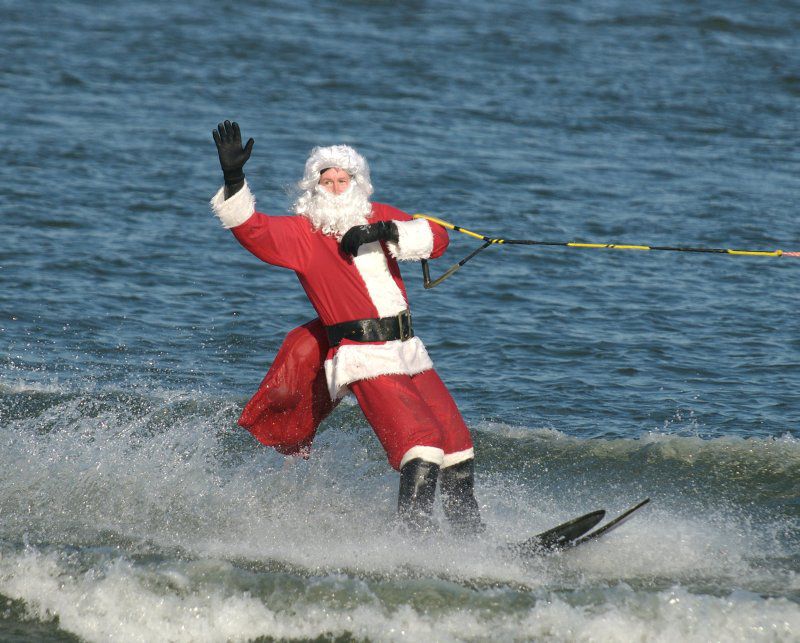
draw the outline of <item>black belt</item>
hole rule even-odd
[[[396,315],[391,317],[354,320],[332,325],[325,327],[330,347],[338,346],[344,338],[358,342],[377,342],[398,340],[405,341],[414,336],[410,312],[406,310]]]

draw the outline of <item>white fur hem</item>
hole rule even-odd
[[[224,228],[228,229],[240,225],[249,219],[255,211],[255,199],[248,186],[246,180],[243,187],[235,194],[226,200],[224,195],[225,187],[221,187],[211,200],[210,203],[212,210],[221,222]]]
[[[469,449],[444,455],[443,461],[441,465],[442,469],[453,466],[467,460],[474,458],[474,448],[469,448]]]
[[[430,257],[433,250],[433,234],[429,222],[423,219],[418,219],[411,221],[395,221],[399,234],[398,243],[390,242],[387,245],[392,256],[396,259],[405,261],[426,259]]]
[[[326,360],[324,365],[330,396],[334,400],[346,395],[349,384],[360,380],[374,378],[382,375],[395,374],[415,375],[433,368],[433,364],[421,340],[415,336],[406,341],[396,340],[380,344],[347,344],[340,347],[331,359]]]
[[[427,446],[414,446],[405,453],[400,463],[400,470],[408,462],[414,459],[421,459],[421,460],[442,466],[444,455],[443,449]]]

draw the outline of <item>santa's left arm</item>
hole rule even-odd
[[[374,215],[377,220],[365,225],[355,226],[346,232],[340,243],[342,250],[347,254],[355,256],[360,246],[366,243],[377,241],[384,241],[393,259],[408,261],[436,258],[443,254],[449,242],[449,238],[446,229],[439,225],[424,219],[415,219],[408,214],[396,208],[383,204],[374,203]]]
[[[438,258],[445,252],[449,242],[448,233],[444,227],[425,219],[416,219],[401,210],[385,204],[380,204],[380,217],[394,222],[398,232],[398,240],[386,243],[390,253],[395,259],[405,261]]]

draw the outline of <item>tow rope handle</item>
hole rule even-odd
[[[423,284],[425,289],[431,289],[438,285],[458,271],[462,266],[479,253],[491,245],[503,243],[503,240],[488,237],[460,227],[453,224],[431,216],[422,214],[414,214],[412,218],[419,219],[425,219],[448,229],[463,233],[474,238],[484,241],[484,244],[456,263],[449,268],[439,277],[432,280],[430,276],[430,270],[427,258],[421,260],[423,276]]]
[[[484,244],[472,252],[467,256],[452,266],[439,277],[432,280],[430,276],[430,271],[427,258],[421,260],[423,276],[423,284],[425,289],[430,289],[438,285],[451,276],[463,266],[468,261],[484,249],[492,245],[492,241],[486,241]]]

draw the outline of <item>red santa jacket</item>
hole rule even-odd
[[[352,258],[342,253],[337,240],[314,229],[307,218],[300,216],[272,216],[256,212],[254,197],[246,185],[226,201],[222,187],[211,201],[213,211],[244,247],[265,262],[294,270],[312,305],[324,326],[357,319],[393,316],[410,307],[397,261],[439,257],[448,245],[448,235],[443,227],[423,219],[414,219],[406,213],[389,205],[374,203],[368,221],[395,220],[399,234],[398,243],[376,242],[362,245],[357,256]],[[328,348],[324,362],[325,375],[330,398],[335,401],[342,396],[351,382],[386,374],[416,374],[433,367],[421,339],[415,337],[404,341],[361,343],[345,340],[337,348]]]

